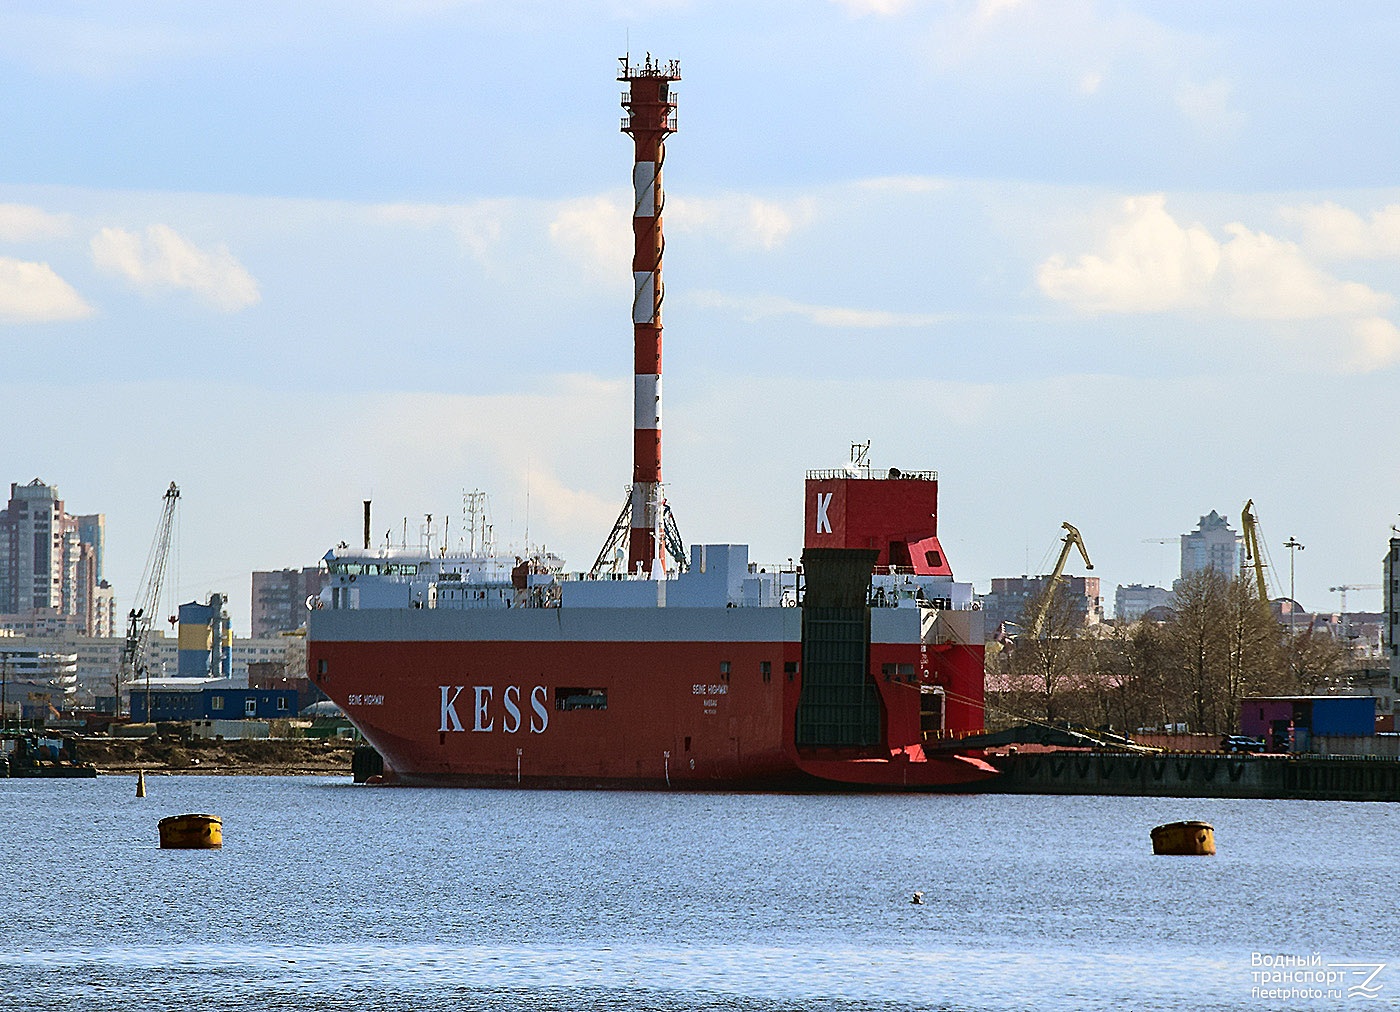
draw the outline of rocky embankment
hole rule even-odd
[[[208,775],[350,775],[354,743],[339,739],[256,739],[242,740],[198,739],[186,740],[165,735],[159,738],[131,739],[99,737],[84,737],[77,740],[78,761],[94,763],[100,773],[166,773]]]

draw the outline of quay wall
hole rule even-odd
[[[1378,733],[1373,735],[1355,736],[1331,735],[1312,737],[1312,749],[1322,756],[1334,755],[1371,756],[1394,758],[1400,758],[1400,734],[1390,733]]]
[[[1097,752],[1067,752],[1021,753],[989,758],[1004,774],[988,785],[988,790],[1002,793],[1339,800],[1400,801],[1400,760],[1381,758],[1338,756],[1303,756]]]

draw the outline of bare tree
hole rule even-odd
[[[1226,677],[1228,650],[1228,628],[1225,619],[1228,581],[1213,569],[1207,568],[1188,575],[1179,581],[1174,591],[1175,617],[1168,627],[1182,686],[1186,694],[1186,713],[1191,728],[1197,732],[1219,730],[1216,721],[1220,704],[1221,686]]]
[[[1285,666],[1281,649],[1280,628],[1267,603],[1259,600],[1252,581],[1244,576],[1237,576],[1226,588],[1224,614],[1226,651],[1223,682],[1216,696],[1219,705],[1214,722],[1216,730],[1235,730],[1240,699],[1246,696],[1283,690]]]
[[[1033,639],[1024,634],[1017,639],[1008,662],[1015,701],[1025,710],[1033,710],[1048,723],[1066,717],[1067,695],[1076,674],[1082,676],[1086,657],[1082,617],[1076,613],[1073,602],[1065,594],[1056,594],[1045,614],[1039,636]],[[1026,606],[1022,628],[1028,628],[1041,601],[1033,601]]]
[[[1315,693],[1331,687],[1338,682],[1349,667],[1350,657],[1345,645],[1325,632],[1319,632],[1310,626],[1301,632],[1291,635],[1285,627],[1282,648],[1286,658],[1279,667],[1292,676],[1280,678],[1284,691]]]

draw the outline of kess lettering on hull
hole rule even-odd
[[[472,732],[489,732],[498,730],[511,735],[522,730],[521,690],[519,685],[507,685],[501,694],[500,709],[496,709],[494,685],[473,685]],[[456,701],[467,687],[441,685],[440,690],[440,719],[439,732],[467,731],[456,708]],[[528,729],[530,733],[542,733],[548,728],[547,688],[543,685],[532,688],[529,697],[531,712]]]

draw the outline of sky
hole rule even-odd
[[[0,12],[0,481],[56,484],[70,512],[107,514],[107,572],[123,611],[131,606],[171,480],[183,490],[167,595],[183,601],[230,593],[235,630],[248,633],[251,571],[313,565],[338,541],[359,542],[363,499],[373,500],[375,537],[419,543],[426,515],[456,543],[465,490],[486,490],[499,544],[544,546],[586,570],[610,531],[631,479],[630,139],[620,131],[618,56],[680,59],[679,123],[666,155],[663,459],[668,498],[687,543],[748,543],[752,560],[777,563],[800,554],[804,470],[840,466],[867,439],[873,465],[940,472],[940,534],[956,576],[985,592],[992,578],[1049,570],[1064,520],[1080,528],[1110,608],[1117,584],[1170,584],[1180,564],[1176,539],[1216,509],[1233,523],[1253,498],[1278,595],[1288,593],[1290,537],[1296,596],[1307,609],[1336,610],[1346,584],[1348,611],[1380,610],[1381,557],[1400,514],[1400,175],[1393,97],[1400,92],[1400,7],[1387,3],[1046,0],[551,0],[312,0],[102,3],[11,0]]]

